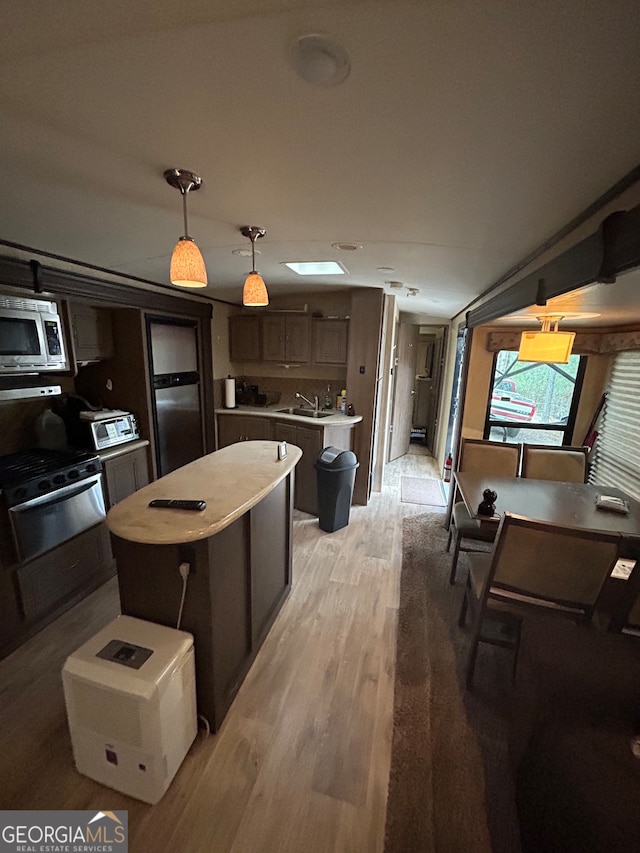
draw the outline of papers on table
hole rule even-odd
[[[628,514],[629,510],[629,505],[627,501],[617,496],[602,494],[596,498],[596,505],[597,509],[616,512],[624,514]]]
[[[619,558],[616,563],[611,573],[610,577],[628,581],[632,571],[636,564],[636,560],[629,558]]]

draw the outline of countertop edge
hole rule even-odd
[[[217,415],[226,415],[237,416],[241,415],[252,416],[288,421],[292,423],[319,428],[325,426],[339,426],[350,427],[363,420],[363,415],[357,415],[350,416],[337,412],[321,418],[311,418],[279,411],[272,408],[245,406],[239,406],[234,409],[223,408],[216,408],[213,412]]]
[[[104,462],[148,446],[151,443],[146,439],[138,439],[118,445],[100,450],[96,452],[101,461]]]
[[[205,456],[147,485],[111,508],[107,514],[106,523],[111,533],[121,539],[142,544],[161,545],[183,544],[208,538],[220,532],[254,507],[291,473],[302,456],[301,448],[288,443],[288,457],[280,463],[276,458],[277,441],[249,441],[227,447]],[[224,457],[230,457],[230,463],[239,466],[246,465],[247,475],[259,464],[277,462],[280,467],[275,475],[255,491],[221,512],[209,506],[201,513],[196,513],[167,509],[149,509],[148,504],[151,499],[194,497],[193,493],[181,494],[182,488],[172,488],[172,482],[177,481],[175,475],[192,467],[211,457],[217,457],[217,461],[228,462]],[[268,460],[260,458],[233,460],[240,451],[245,457],[248,452],[265,453],[272,448],[273,456]],[[131,514],[142,519],[141,523],[131,522]],[[209,501],[209,494],[199,494],[195,496]],[[129,515],[129,521],[120,521],[122,515]],[[224,454],[222,461],[218,454]]]

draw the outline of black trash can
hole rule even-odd
[[[356,470],[359,465],[356,455],[352,452],[330,446],[323,449],[317,458],[316,462],[319,515],[319,527],[326,532],[333,532],[348,525]]]

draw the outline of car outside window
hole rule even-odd
[[[572,354],[568,364],[543,364],[517,361],[517,352],[504,350],[496,354],[485,425],[485,437],[494,440],[556,445],[571,443],[571,437],[586,361],[585,357]]]

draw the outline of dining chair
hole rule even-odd
[[[544,522],[505,512],[498,531],[492,553],[469,554],[469,570],[457,624],[464,628],[468,609],[473,617],[473,636],[466,676],[467,687],[471,689],[479,644],[486,643],[514,649],[513,671],[515,675],[519,646],[521,618],[527,612],[536,611],[569,618],[577,622],[590,623],[604,586],[616,563],[622,538],[620,534],[575,528]]]
[[[490,473],[496,476],[514,477],[518,476],[521,458],[521,445],[478,439],[462,439],[461,453],[456,471],[481,474]],[[446,549],[448,553],[455,533],[455,541],[449,580],[450,585],[455,584],[459,552],[478,550],[462,545],[463,540],[467,539],[479,542],[493,542],[497,529],[495,525],[484,525],[470,516],[463,502],[454,500],[449,527],[449,534]]]
[[[585,446],[579,447],[539,445],[533,445],[525,444],[523,448],[522,469],[521,476],[528,478],[583,483],[587,482],[587,463],[589,448]]]

